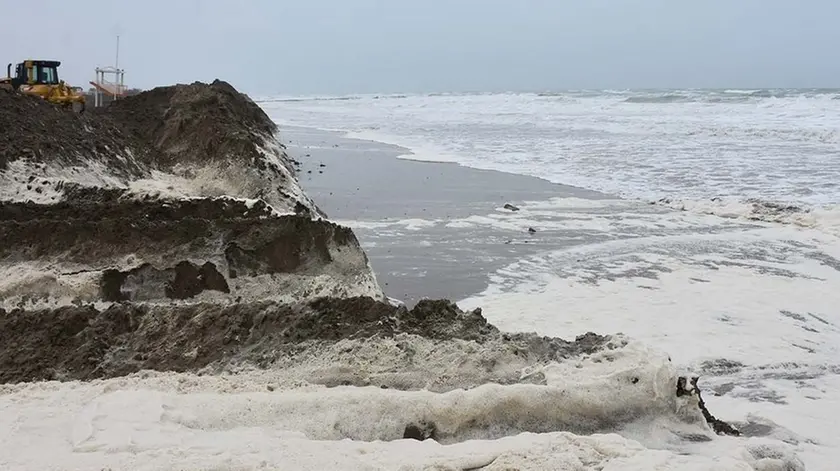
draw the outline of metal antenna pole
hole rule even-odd
[[[121,36],[117,35],[117,42],[116,55],[116,59],[115,68],[118,69],[119,59],[119,41],[120,37]]]

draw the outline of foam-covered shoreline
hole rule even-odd
[[[331,211],[356,230],[373,262],[396,293],[411,292],[402,286],[413,281],[442,291],[432,280],[449,280],[461,307],[482,307],[489,320],[504,330],[533,329],[545,335],[565,336],[569,332],[624,332],[668,352],[678,364],[695,370],[711,391],[710,407],[745,431],[795,446],[810,468],[823,469],[837,458],[838,442],[831,437],[832,423],[822,411],[837,410],[836,317],[833,307],[839,299],[830,288],[837,280],[837,240],[826,225],[830,212],[810,207],[805,200],[785,204],[773,203],[783,191],[745,191],[740,194],[764,194],[762,199],[717,198],[692,200],[692,194],[717,195],[715,180],[708,192],[671,192],[689,200],[653,201],[669,191],[654,191],[637,199],[578,201],[563,194],[557,201],[540,193],[543,181],[519,177],[531,191],[521,196],[512,193],[522,186],[512,173],[494,181],[492,172],[457,166],[392,159],[407,150],[341,138],[342,133],[297,132],[292,126],[294,141],[289,148],[315,171],[301,180],[320,195],[345,193],[331,175],[347,174],[341,159],[358,162],[359,172],[415,175],[436,195],[442,194],[465,213],[436,207],[434,197],[422,200],[409,191],[394,194],[392,204],[404,206],[409,214],[395,213],[368,194],[357,194],[352,186],[350,208],[370,206],[378,211],[357,212],[333,202]],[[452,102],[452,127],[436,128],[435,100],[420,100],[392,110],[387,102],[267,105],[268,112],[277,122],[325,128],[361,129],[391,134],[411,137],[398,143],[437,142],[470,157],[498,148],[525,167],[551,170],[539,148],[521,155],[514,152],[540,137],[564,143],[566,134],[542,135],[512,119],[547,111],[539,106],[500,110],[482,107],[502,100],[486,100]],[[480,288],[459,281],[467,270],[421,259],[407,245],[418,242],[429,250],[483,273]],[[615,130],[615,123],[607,118],[577,130],[578,119],[569,124],[580,135]],[[472,186],[500,189],[496,198],[482,199]],[[381,187],[410,187],[397,175]],[[608,140],[611,147],[627,144],[623,136]],[[501,208],[504,202],[514,203],[519,212]],[[423,275],[413,276],[403,267],[415,267]],[[734,365],[731,369],[707,366],[720,363]],[[720,173],[733,169],[724,159]],[[575,144],[570,157],[585,151]],[[434,175],[457,175],[455,182]],[[551,110],[562,113],[569,108],[564,104]],[[370,158],[358,151],[365,148],[375,155]],[[802,193],[788,192],[782,198],[794,198]],[[392,111],[386,120],[381,119],[383,109]],[[396,265],[392,254],[405,254]],[[504,261],[500,269],[487,260]],[[328,164],[319,176],[318,162]],[[395,125],[412,133],[393,132]],[[753,150],[765,142],[749,142]],[[689,137],[683,142],[707,142]]]
[[[179,468],[282,466],[324,470],[324,454],[307,451],[320,439],[334,452],[326,460],[345,469],[485,468],[556,469],[574,465],[689,464],[717,469],[767,469],[767,465],[801,466],[786,450],[752,442],[733,443],[715,434],[721,424],[705,416],[694,380],[676,369],[667,355],[619,336],[583,335],[573,340],[500,332],[477,311],[465,312],[447,301],[424,301],[411,310],[388,303],[352,230],[330,222],[296,182],[294,163],[275,139],[276,126],[250,101],[223,82],[157,88],[87,116],[60,115],[47,104],[16,96],[0,96],[14,105],[5,108],[26,118],[9,136],[28,145],[4,148],[0,169],[0,232],[4,245],[0,251],[0,366],[0,432],[9,437],[0,444],[0,465],[13,469],[68,468],[152,469],[170,465],[174,456],[187,460]],[[725,449],[683,457],[680,449],[693,442],[727,444]],[[54,121],[56,133],[48,138],[27,129],[47,118]],[[99,140],[101,129],[108,129],[107,142]],[[88,132],[87,140],[67,140]],[[38,451],[22,441],[38,441]]]

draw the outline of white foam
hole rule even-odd
[[[840,398],[837,393],[840,389],[840,374],[823,374],[800,367],[780,365],[777,371],[766,371],[767,376],[763,376],[761,371],[752,370],[710,379],[705,382],[716,387],[730,383],[740,384],[732,393],[714,398],[716,415],[743,422],[751,422],[775,428],[768,438],[776,443],[781,441],[793,444],[809,470],[833,470],[837,462],[840,448],[840,436],[834,432],[835,411],[840,410]],[[775,392],[784,400],[784,404],[768,401],[749,401],[738,395],[755,393],[743,385],[745,377],[752,375],[762,383],[762,387]],[[797,381],[783,378],[785,372],[794,377],[798,374],[807,379]],[[771,377],[774,372],[777,377]]]
[[[264,159],[265,172],[259,172],[255,167],[232,166],[222,163],[201,166],[191,165],[177,165],[169,172],[153,171],[148,178],[127,182],[128,189],[139,196],[148,195],[167,198],[185,198],[216,197],[237,198],[253,206],[256,199],[261,199],[271,206],[275,214],[287,214],[293,212],[295,202],[300,202],[310,209],[316,207],[309,197],[305,195],[296,178],[294,171],[285,159],[283,150],[275,139],[267,139],[257,146]]]
[[[491,287],[486,294],[458,303],[465,308],[481,307],[492,322],[502,329],[532,329],[547,335],[567,336],[589,331],[601,333],[622,332],[669,351],[677,362],[685,363],[704,358],[725,358],[750,363],[787,361],[796,345],[816,348],[818,357],[830,361],[840,353],[840,327],[826,327],[817,333],[802,329],[796,320],[779,315],[779,310],[824,315],[840,326],[840,318],[831,318],[832,306],[840,302],[840,294],[834,295],[829,287],[840,282],[840,274],[816,260],[802,260],[798,266],[784,266],[786,270],[821,277],[823,281],[782,276],[761,276],[762,283],[749,283],[749,279],[756,276],[756,268],[719,265],[713,270],[701,265],[689,265],[652,254],[642,256],[644,266],[664,266],[669,272],[657,274],[658,279],[652,279],[636,265],[615,260],[612,272],[603,270],[600,281],[589,281],[588,271],[581,271],[578,276],[532,279],[545,272],[530,273],[520,265],[508,271],[524,272],[521,283],[527,292],[507,292]],[[638,270],[639,276],[606,280],[609,275],[618,276]],[[570,257],[552,258],[551,263],[568,263]],[[698,256],[698,261],[708,261],[715,265],[715,259]],[[745,337],[744,332],[763,332]],[[685,342],[692,337],[705,340]],[[710,348],[709,339],[714,339],[714,348]]]
[[[712,215],[696,214],[665,210],[657,206],[641,205],[634,201],[610,199],[596,200],[558,197],[543,201],[525,201],[516,203],[518,210],[514,211],[500,207],[486,214],[474,214],[466,217],[443,219],[412,219],[365,221],[353,220],[336,220],[340,224],[359,230],[371,231],[370,237],[392,237],[437,227],[456,229],[489,229],[524,234],[531,228],[539,231],[562,231],[570,233],[586,232],[595,234],[624,235],[634,235],[643,230],[683,230],[721,226],[721,221]],[[744,222],[755,223],[744,218]]]
[[[416,218],[406,218],[408,219],[370,221],[337,219],[332,221],[337,224],[356,229],[361,229],[382,231],[387,229],[390,230],[397,230],[410,231],[414,232],[434,227],[443,222],[439,220],[432,220]]]
[[[801,228],[772,226],[758,229],[642,237],[581,246],[533,257],[510,265],[493,276],[491,285],[481,294],[458,303],[463,308],[481,307],[489,320],[503,330],[534,330],[541,334],[567,337],[587,331],[602,333],[621,332],[667,351],[676,363],[704,372],[703,363],[721,358],[745,365],[732,374],[705,373],[701,382],[708,387],[724,387],[724,408],[718,409],[719,397],[706,398],[715,415],[726,420],[746,420],[751,413],[790,430],[810,469],[825,469],[826,457],[840,460],[840,442],[830,438],[834,411],[840,410],[840,400],[833,385],[840,370],[840,319],[835,312],[840,296],[833,286],[840,284],[840,271],[826,255],[840,252],[840,241],[825,232]]]
[[[405,158],[455,162],[472,167],[508,171],[646,201],[667,197],[679,203],[666,207],[614,200],[583,202],[560,199],[541,203],[510,201],[521,208],[520,212],[500,209],[463,218],[434,221],[436,226],[476,233],[508,237],[534,237],[532,247],[572,247],[518,261],[492,275],[487,291],[460,304],[464,307],[482,307],[489,320],[505,330],[535,330],[541,334],[568,337],[588,330],[600,333],[622,331],[669,352],[677,364],[702,372],[701,385],[721,392],[717,397],[707,388],[706,401],[719,418],[770,423],[768,438],[732,439],[753,453],[752,465],[761,469],[785,469],[762,451],[764,444],[785,442],[805,456],[809,469],[830,469],[840,458],[831,419],[839,409],[836,382],[840,319],[837,315],[840,249],[836,204],[840,203],[838,150],[840,106],[835,94],[783,90],[684,91],[577,91],[538,96],[530,94],[411,96],[397,100],[373,100],[363,96],[349,101],[290,103],[266,108],[273,118],[298,125],[342,129],[357,137],[403,146],[415,152]],[[398,224],[377,222],[366,227],[379,239],[408,233]],[[707,370],[719,358],[743,363],[730,373]],[[747,197],[766,202],[790,201],[802,210],[779,210],[768,203],[750,204]],[[582,368],[578,381],[595,372],[590,368]],[[523,233],[529,226],[538,231],[532,236]]]
[[[167,278],[162,277],[158,284],[146,279],[142,292],[132,293],[137,302],[172,304],[189,304],[207,302],[226,304],[243,301],[270,300],[282,303],[291,302],[303,302],[321,297],[368,297],[385,300],[384,295],[368,262],[364,260],[362,251],[343,250],[334,252],[332,265],[325,267],[319,274],[262,274],[254,276],[242,276],[228,280],[229,293],[207,290],[185,300],[173,300],[166,297],[162,287]],[[36,309],[54,308],[74,304],[94,302],[101,298],[101,283],[102,271],[106,269],[130,270],[140,265],[138,260],[128,265],[110,264],[103,260],[105,266],[87,266],[81,270],[71,269],[78,266],[51,261],[11,263],[0,263],[0,308],[11,309],[15,308]],[[210,256],[210,260],[192,258],[186,259],[198,265],[213,260],[220,268],[225,266],[224,260]],[[168,267],[171,260],[158,262],[157,266]],[[123,286],[126,291],[132,290],[131,279]],[[99,302],[98,306],[107,308],[110,302]]]
[[[787,224],[807,228],[816,229],[840,237],[840,205],[827,205],[823,207],[798,207],[791,204],[756,201],[751,201],[735,198],[718,198],[709,200],[685,200],[669,201],[660,204],[676,209],[702,214],[710,214],[726,218],[773,223]]]
[[[75,302],[94,302],[100,295],[99,288],[100,272],[90,271],[88,267],[57,267],[47,262],[10,263],[0,263],[0,308],[10,309],[15,307],[28,308],[37,308],[61,305],[69,305]]]
[[[757,448],[749,442],[718,439],[687,455],[673,433],[709,434],[692,397],[675,398],[674,387],[677,372],[665,356],[634,343],[592,357],[555,365],[550,385],[485,385],[477,388],[440,393],[347,387],[326,389],[295,383],[296,373],[283,369],[262,370],[222,376],[166,373],[142,373],[104,381],[2,385],[0,389],[0,463],[4,469],[160,469],[176,461],[179,469],[242,469],[286,467],[297,469],[470,469],[486,465],[488,469],[578,469],[582,466],[597,466],[606,469],[651,469],[659,465],[667,469],[759,470]],[[655,440],[661,447],[650,448],[637,441],[611,433],[580,436],[568,432],[518,433],[521,428],[607,427],[617,422],[640,433],[646,426],[656,434],[639,433],[639,438]],[[405,425],[424,420],[436,423],[441,442],[401,440]],[[351,359],[346,344],[335,346],[322,362],[332,364],[335,353]],[[775,446],[768,449],[795,464],[791,451]],[[370,359],[381,366],[404,358],[380,356]],[[472,355],[479,344],[461,343],[462,354]],[[446,357],[436,353],[439,367],[451,367]],[[300,371],[312,368],[299,360],[292,363]],[[580,366],[596,374],[580,375]]]
[[[235,185],[227,176],[231,173],[218,168],[200,167],[191,169],[191,179],[181,175],[154,170],[150,171],[148,177],[133,179],[115,174],[112,169],[96,159],[84,160],[81,165],[65,166],[18,160],[9,163],[7,168],[0,173],[0,200],[25,202],[29,201],[42,204],[50,204],[59,202],[64,199],[64,184],[73,183],[87,187],[126,189],[137,197],[149,196],[159,198],[186,199],[225,199],[244,202],[249,209],[260,199],[255,198],[237,197],[236,195],[247,194],[241,186]],[[293,214],[284,202],[285,212],[272,207],[272,213],[276,216]],[[290,191],[297,195],[303,191],[296,184]]]
[[[61,159],[57,158],[49,163],[35,162],[24,159],[16,160],[8,163],[6,169],[0,171],[0,200],[25,202],[30,201],[43,204],[55,203],[61,200],[64,194],[62,187],[64,183],[74,183],[84,186],[112,188],[119,188],[124,186],[124,181],[103,163],[95,159],[83,160],[78,165],[61,165]]]
[[[371,131],[350,132],[343,133],[344,138],[370,141],[382,143],[406,149],[405,153],[398,156],[399,159],[443,163],[459,163],[459,157],[442,146],[431,144],[420,139],[407,139],[403,137],[389,135],[379,131]]]

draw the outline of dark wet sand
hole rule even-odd
[[[445,227],[447,220],[492,213],[505,204],[565,197],[600,199],[608,196],[596,192],[552,183],[538,178],[469,168],[449,163],[422,162],[396,158],[410,151],[386,144],[344,138],[337,134],[305,128],[281,127],[281,139],[287,144],[289,155],[301,162],[299,178],[304,189],[332,219],[352,226],[368,254],[379,281],[389,295],[412,305],[422,298],[462,299],[486,289],[489,274],[521,258],[541,251],[570,245],[547,231],[529,235],[526,227],[513,231]],[[404,227],[371,228],[371,222],[392,222],[416,218],[421,226],[425,221],[439,221],[433,226],[406,231]]]

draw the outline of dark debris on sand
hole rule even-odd
[[[94,116],[87,113],[81,114],[73,113],[40,99],[0,88],[0,171],[5,170],[11,162],[24,159],[36,162],[57,162],[69,166],[77,163],[79,158],[94,156],[109,165],[115,173],[139,177],[146,175],[148,171],[137,163],[120,159],[120,153],[128,149],[140,160],[149,160],[157,158],[157,152],[143,141],[129,134],[111,116]]]

